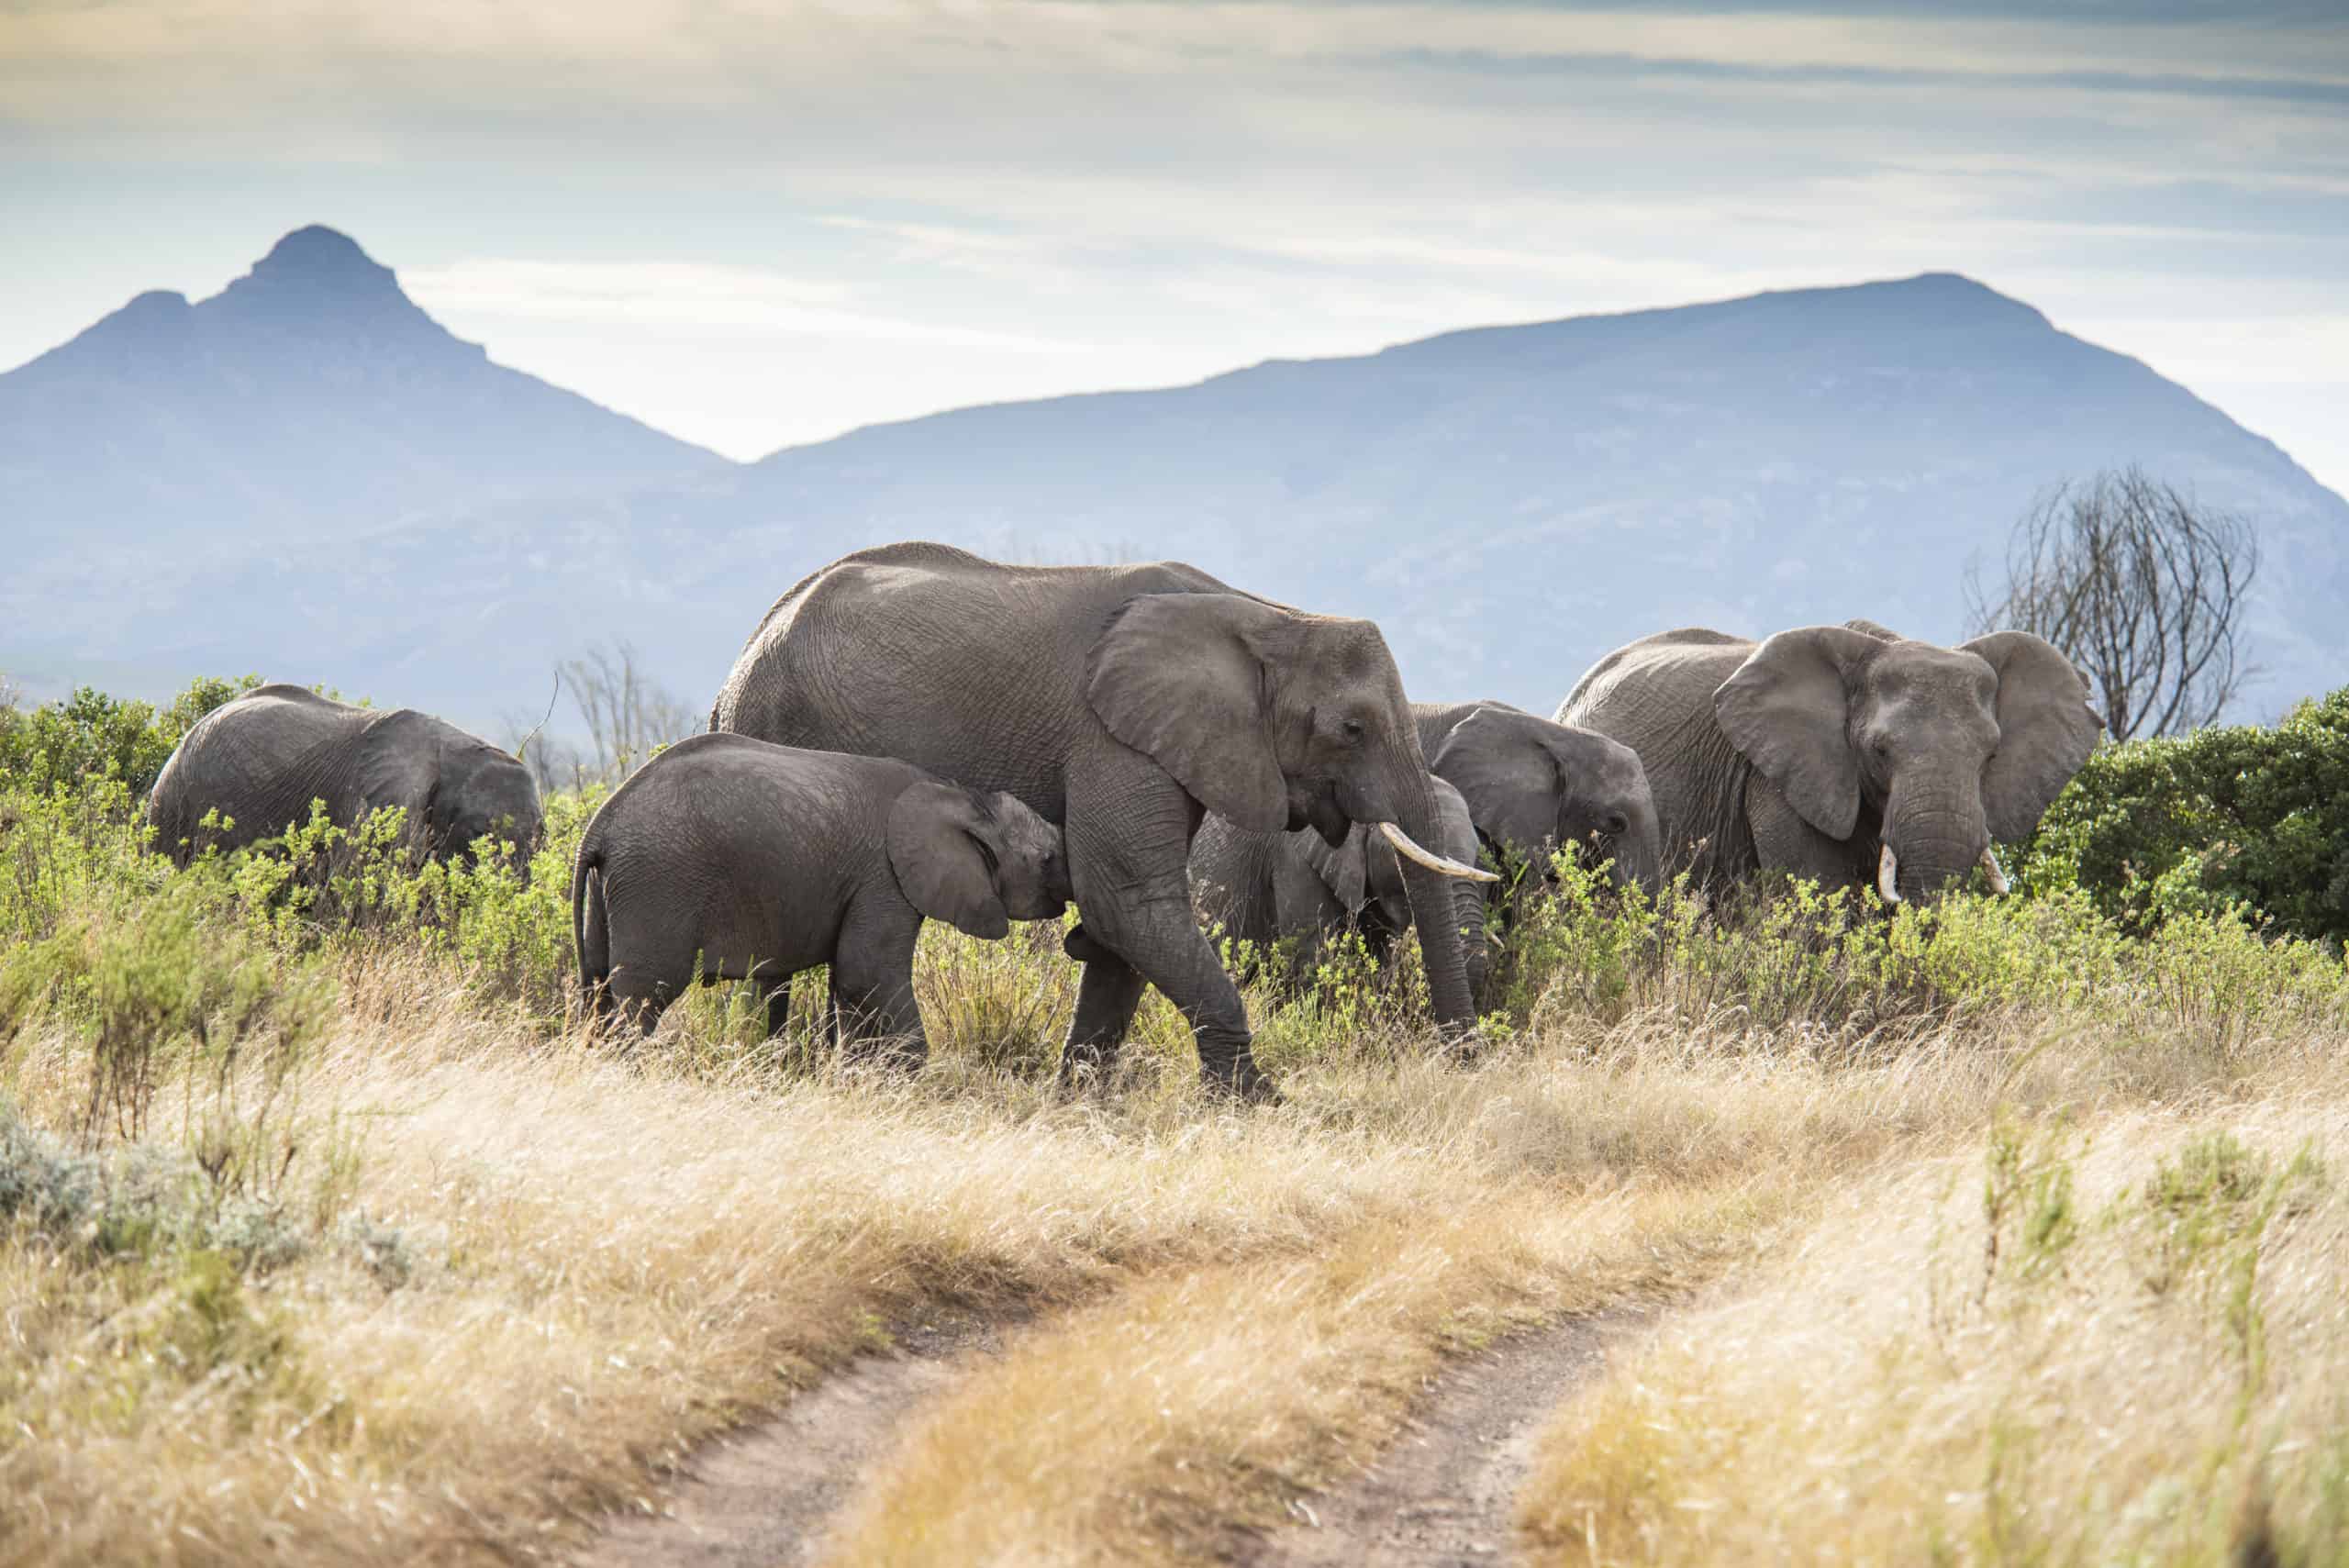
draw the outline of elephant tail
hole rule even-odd
[[[593,1005],[600,1005],[605,995],[604,987],[610,972],[608,914],[605,895],[601,848],[592,842],[582,847],[574,873],[573,894],[574,942],[577,953],[583,991]]]

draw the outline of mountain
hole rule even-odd
[[[698,467],[669,484],[614,484],[598,495],[482,492],[356,534],[362,518],[334,511],[335,536],[241,550],[231,528],[195,564],[106,558],[106,573],[61,595],[0,589],[0,667],[96,668],[93,643],[59,661],[77,625],[117,626],[123,679],[251,669],[424,706],[480,726],[544,706],[549,664],[601,638],[630,639],[652,675],[694,704],[713,693],[765,606],[811,567],[868,542],[926,536],[1023,560],[1181,559],[1301,606],[1377,617],[1416,695],[1502,697],[1547,712],[1596,655],[1646,631],[1697,623],[1747,633],[1865,615],[1921,637],[1956,638],[1966,561],[1998,554],[2012,519],[2048,484],[2131,461],[2259,522],[2267,552],[2253,636],[2271,679],[2251,696],[2254,712],[2339,683],[2349,601],[2349,507],[2277,449],[2140,362],[2060,332],[2030,306],[1951,273],[1675,308],[1457,332],[1353,358],[1264,363],[1189,386],[985,406],[864,429],[738,468]]]
[[[77,611],[97,622],[56,648],[71,662],[152,661],[184,628],[117,623],[117,615],[154,600],[121,573],[123,548],[169,552],[176,571],[203,568],[190,557],[306,547],[422,516],[532,495],[599,494],[724,469],[724,460],[487,358],[484,349],[451,335],[404,295],[394,275],[339,231],[316,226],[293,231],[218,295],[195,303],[174,292],[144,293],[71,340],[0,377],[0,517],[8,519],[17,586],[59,611]]]

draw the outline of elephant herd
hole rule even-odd
[[[1595,848],[1620,881],[1654,890],[1675,870],[1714,885],[1767,866],[1879,892],[1889,902],[1932,895],[1978,867],[2004,891],[1991,841],[2023,837],[2097,740],[2086,682],[2056,649],[2031,634],[2000,631],[1953,649],[1908,640],[1869,621],[1785,631],[1760,642],[1696,629],[1660,633],[1607,654],[1575,685],[1551,721],[1497,702],[1412,704],[1376,625],[1295,610],[1175,562],[1079,568],[1002,565],[941,544],[902,543],[852,553],[793,586],[754,630],[712,707],[709,729],[655,756],[607,798],[586,828],[573,872],[573,930],[584,995],[600,1015],[624,1014],[649,1030],[662,1006],[696,981],[745,980],[767,988],[771,1027],[782,1028],[794,973],[828,964],[834,1030],[918,1060],[926,1047],[909,975],[921,921],[935,917],[984,939],[1078,906],[1063,950],[1084,965],[1063,1076],[1108,1069],[1148,983],[1189,1023],[1209,1084],[1250,1097],[1266,1094],[1239,991],[1199,919],[1265,949],[1351,928],[1381,951],[1415,927],[1438,1029],[1453,1037],[1473,1029],[1485,962],[1486,900],[1535,896],[1558,845]],[[492,831],[536,843],[540,804],[518,760],[426,715],[359,709],[276,684],[220,707],[192,728],[160,775],[149,808],[162,845],[178,858],[274,834],[323,801],[337,822],[400,805],[416,851],[456,854]],[[1484,851],[1523,873],[1512,886],[1475,865]]]

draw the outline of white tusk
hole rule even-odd
[[[1993,847],[1986,847],[1981,857],[1980,864],[1986,874],[1989,886],[1995,895],[2004,895],[2009,893],[2009,883],[1997,857]]]
[[[1894,850],[1888,842],[1882,845],[1876,881],[1877,890],[1886,903],[1896,906],[1903,902],[1897,887],[1898,862]]]
[[[1420,846],[1393,822],[1379,822],[1376,827],[1401,855],[1427,868],[1453,878],[1487,882],[1498,882],[1498,875],[1431,852]]]

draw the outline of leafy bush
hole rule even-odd
[[[2337,943],[2349,937],[2349,687],[2304,704],[2276,727],[2215,727],[2184,738],[2137,741],[2100,749],[2054,804],[2016,861],[2020,883],[2030,893],[2076,885],[2123,928],[2141,934],[2177,913],[2206,917],[2240,904],[2287,933]]]
[[[70,698],[26,710],[0,705],[0,780],[48,793],[59,785],[90,778],[120,779],[134,797],[146,794],[181,739],[206,714],[262,683],[256,674],[236,681],[199,678],[163,708],[138,700],[117,699],[88,686],[79,687]]]

